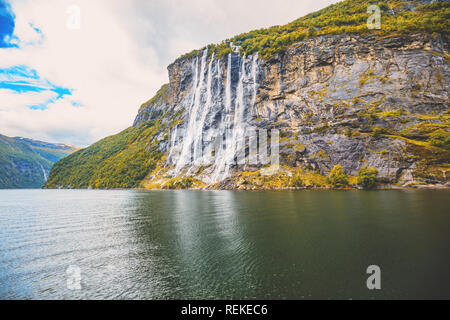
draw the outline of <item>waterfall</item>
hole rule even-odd
[[[212,81],[213,73],[212,66],[214,61],[215,55],[213,54],[208,66],[207,74],[206,87],[206,104],[201,104],[200,108],[201,112],[199,121],[196,121],[195,131],[194,136],[195,141],[194,144],[194,160],[198,166],[201,164],[203,148],[203,130],[206,118],[212,104]]]
[[[207,56],[207,50],[204,50],[201,60],[200,74],[198,74],[198,57],[197,57],[193,66],[194,70],[193,94],[192,96],[191,105],[189,108],[189,118],[186,132],[185,133],[185,138],[183,142],[183,145],[180,156],[176,164],[175,172],[178,172],[186,165],[191,162],[191,154],[193,143],[195,149],[196,141],[200,138],[195,136],[196,130],[197,125],[198,127],[197,119],[197,115],[200,107],[202,91],[204,79],[204,72]]]
[[[217,62],[217,86],[218,90],[217,91],[217,95],[220,96],[221,92],[220,87],[221,89],[221,80],[222,82],[221,76],[222,78],[221,73],[221,69],[220,64],[221,63]]]
[[[228,164],[230,160],[229,157],[234,158],[234,155],[230,155],[227,151],[229,151],[232,146],[229,140],[232,139],[229,135],[229,131],[231,126],[231,122],[232,116],[231,117],[232,106],[231,108],[232,98],[231,85],[232,81],[231,77],[232,63],[232,57],[230,52],[227,59],[227,69],[225,89],[225,104],[224,113],[222,116],[223,122],[221,123],[221,127],[217,135],[219,147],[218,151],[215,158],[214,169],[212,176],[212,181],[219,181],[228,176],[229,168]],[[223,146],[223,137],[225,133],[225,142],[228,144],[224,150]]]
[[[253,56],[252,63],[252,69],[251,67],[253,86],[252,106],[252,113],[255,114],[256,114],[256,105],[255,107],[256,102],[256,98],[258,86],[257,82],[258,62],[258,55],[257,53]]]
[[[41,163],[40,165],[41,169],[42,169],[44,180],[45,181],[47,181],[48,178],[47,173]]]
[[[240,73],[239,75],[239,79],[236,91],[236,101],[235,112],[234,123],[235,129],[240,129],[241,126],[243,121],[245,109],[244,94],[244,84],[246,59],[244,55],[242,60]]]
[[[232,147],[233,152],[229,154],[229,164],[233,161],[234,158],[243,146],[243,142],[245,131],[245,126],[244,119],[245,111],[246,107],[244,99],[244,80],[246,76],[246,68],[245,70],[246,62],[246,57],[244,56],[241,63],[241,67],[239,75],[239,79],[236,90],[236,101],[235,105],[234,118],[232,138]]]
[[[232,53],[228,54],[227,71],[226,85],[225,92],[225,112],[228,113],[231,111],[231,54]]]
[[[215,157],[210,165],[208,182],[215,182],[220,181],[227,177],[236,157],[240,160],[245,148],[245,131],[248,127],[247,122],[248,115],[254,115],[256,98],[258,87],[257,79],[259,64],[258,56],[241,57],[234,53],[229,53],[225,64],[226,69],[223,73],[225,77],[223,86],[222,79],[221,60],[216,58],[214,52],[210,57],[208,62],[208,52],[206,48],[202,54],[196,57],[192,64],[193,81],[191,90],[183,102],[188,118],[183,126],[185,130],[182,143],[177,145],[174,137],[170,142],[169,158],[175,165],[174,175],[179,175],[182,169],[188,168],[187,174],[192,173],[193,169],[203,164],[203,160],[209,161],[210,154],[208,153],[214,143],[220,147],[215,150]],[[233,70],[232,65],[236,61],[239,65],[238,82],[233,84]],[[203,141],[203,136],[206,132],[211,140]],[[178,159],[174,155],[174,149],[180,150]],[[178,134],[176,128],[173,133]],[[207,152],[203,155],[204,148]],[[222,148],[225,142],[226,148]]]
[[[173,162],[173,159],[172,159],[176,145],[178,137],[178,126],[174,126],[176,127],[172,130],[171,131],[171,138],[169,152],[168,157],[168,161]]]

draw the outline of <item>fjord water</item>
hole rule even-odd
[[[150,191],[4,190],[0,192],[0,298],[5,299],[186,299],[271,298],[276,299],[449,298],[450,207],[449,191],[269,191],[247,192],[219,191]],[[366,270],[369,265],[378,265],[381,269],[381,290],[371,291],[366,288]],[[78,278],[81,288],[76,289]]]

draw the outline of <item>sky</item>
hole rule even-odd
[[[168,82],[167,66],[182,54],[254,29],[284,24],[337,1],[329,0],[169,0],[0,0],[0,134],[25,137],[51,142],[66,143],[82,147],[87,146],[102,138],[119,132],[131,125],[141,104],[151,98],[162,85]]]

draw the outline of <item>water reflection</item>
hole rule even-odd
[[[215,191],[208,192],[182,191],[165,192],[121,191],[30,190],[28,191],[0,191],[0,298],[82,298],[135,299],[212,298],[216,299],[249,298],[299,299],[304,298],[450,298],[448,269],[449,265],[450,233],[448,191],[383,191],[365,192],[355,191],[249,192]],[[381,291],[368,291],[365,286],[367,265],[378,264],[383,274]],[[68,290],[66,269],[75,265],[81,269],[81,290]]]

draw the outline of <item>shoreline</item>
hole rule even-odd
[[[121,190],[125,191],[129,190],[144,191],[175,191],[179,190],[202,191],[309,191],[369,191],[396,190],[450,190],[450,186],[440,184],[436,185],[419,185],[407,186],[385,185],[381,185],[370,189],[366,189],[359,187],[351,187],[351,186],[343,188],[323,187],[308,186],[302,187],[267,188],[256,188],[242,189],[234,188],[230,189],[210,188],[206,187],[200,188],[183,188],[175,189],[153,188],[113,188],[109,189],[79,188],[46,188],[24,189],[0,189],[1,190],[90,190],[117,191]]]

